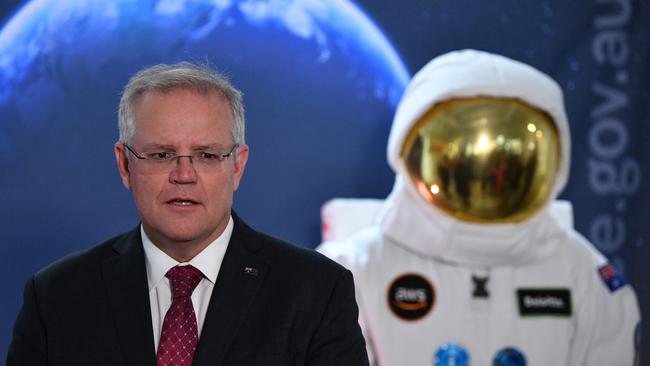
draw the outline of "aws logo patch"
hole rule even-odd
[[[392,282],[388,289],[387,298],[390,309],[395,315],[404,320],[417,320],[427,315],[434,305],[435,299],[435,295],[433,287],[424,277],[417,274],[410,273],[401,275]]]

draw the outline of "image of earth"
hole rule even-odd
[[[247,109],[247,141],[252,147],[247,173],[235,200],[238,212],[258,227],[310,247],[319,241],[319,207],[331,197],[367,195],[386,196],[393,178],[385,162],[385,143],[393,112],[409,75],[393,48],[369,18],[350,1],[313,0],[279,1],[165,1],[35,1],[28,2],[0,32],[0,162],[12,172],[12,182],[1,183],[10,200],[1,220],[17,224],[36,217],[50,237],[52,227],[63,235],[59,239],[79,238],[79,230],[110,233],[138,222],[128,194],[119,186],[111,150],[117,138],[116,111],[121,89],[131,75],[144,66],[188,60],[209,65],[228,76],[243,92]],[[102,227],[78,228],[81,222],[101,223]],[[37,203],[26,208],[25,202]]]

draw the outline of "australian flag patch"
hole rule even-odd
[[[625,286],[628,282],[622,274],[618,272],[614,265],[610,263],[606,263],[598,268],[598,271],[601,277],[605,284],[608,288],[610,292],[614,292],[619,289]]]

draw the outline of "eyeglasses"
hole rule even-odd
[[[142,164],[142,168],[151,173],[168,172],[173,169],[175,163],[177,166],[180,162],[180,158],[187,157],[195,169],[199,169],[209,171],[219,170],[225,160],[234,155],[235,151],[240,145],[236,143],[228,153],[223,153],[213,150],[200,150],[192,152],[190,155],[180,155],[172,151],[159,151],[138,153],[130,146],[123,144]]]

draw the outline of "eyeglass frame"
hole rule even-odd
[[[160,151],[156,152],[147,152],[139,153],[133,148],[127,144],[123,144],[131,154],[140,160],[147,160],[156,161],[156,160],[143,155],[149,154],[164,153],[172,156],[168,158],[170,163],[174,160],[176,160],[176,165],[180,164],[180,158],[185,157],[189,159],[191,165],[194,167],[194,160],[197,154],[205,153],[205,150],[197,151],[189,155],[180,155],[175,152]],[[241,146],[240,144],[236,143],[228,153],[222,154],[214,154],[218,162],[221,163],[228,159],[230,157],[234,155],[237,148]],[[160,162],[166,162],[167,159],[163,160],[157,160]]]

